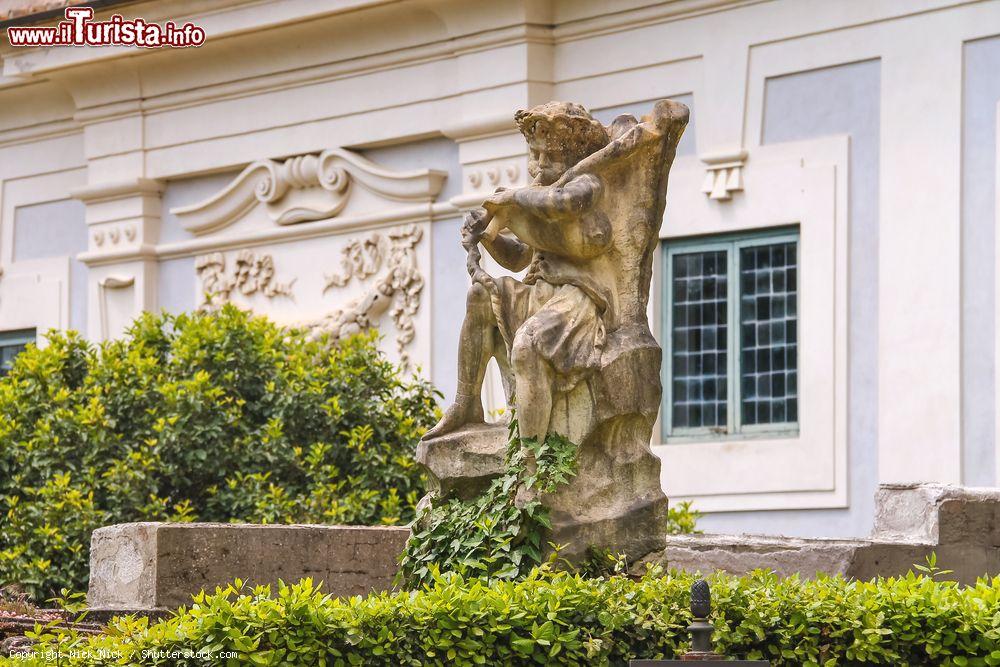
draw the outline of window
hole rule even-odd
[[[35,330],[22,330],[16,331],[0,332],[0,377],[5,376],[9,371],[13,363],[14,358],[26,348],[27,344],[31,343],[35,341]]]
[[[669,441],[751,436],[755,434],[798,431],[798,232],[785,229],[755,234],[669,241],[664,244],[665,313],[664,398],[662,417],[665,438]]]

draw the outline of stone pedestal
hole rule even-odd
[[[276,585],[278,579],[292,584],[306,577],[323,584],[322,591],[337,596],[362,595],[391,588],[398,566],[398,560],[409,534],[407,528],[297,525],[131,523],[105,527],[93,532],[91,550],[91,572],[88,603],[92,608],[129,611],[167,609],[189,604],[193,594],[227,585],[238,577],[251,586],[262,584]]]
[[[555,397],[549,432],[557,433],[577,444],[577,476],[541,500],[550,509],[552,523],[551,542],[561,546],[560,556],[574,562],[585,559],[591,546],[623,553],[633,560],[664,548],[668,501],[661,488],[659,459],[650,451],[649,442],[660,399],[660,348],[645,327],[635,326],[609,336],[600,371],[571,390]],[[506,425],[467,425],[455,432],[420,442],[416,459],[427,469],[431,490],[439,498],[454,497],[467,500],[481,494],[502,471],[509,432]]]
[[[416,452],[416,459],[428,471],[429,491],[442,498],[454,497],[464,500],[470,500],[484,492],[489,486],[491,481],[500,475],[503,470],[505,454],[508,441],[508,427],[504,425],[479,424],[465,426],[461,430],[430,440],[424,440],[419,443]]]

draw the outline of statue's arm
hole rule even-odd
[[[491,240],[485,236],[481,239],[482,244],[489,254],[505,269],[516,272],[524,269],[529,265],[532,255],[532,248],[508,233],[500,233]]]
[[[583,258],[593,257],[604,251],[611,242],[611,228],[606,216],[595,213],[594,209],[601,195],[602,184],[599,178],[591,174],[583,174],[563,184],[550,186],[530,186],[521,189],[497,193],[483,204],[520,240],[532,248],[562,255]]]
[[[480,208],[466,213],[464,223],[461,229],[462,245],[468,250],[474,246],[481,244],[494,259],[503,267],[509,270],[517,272],[527,267],[531,260],[532,250],[529,246],[509,233],[503,232],[503,227],[498,224],[501,220],[495,220],[493,215]],[[492,224],[497,224],[497,231],[492,231]]]
[[[513,191],[513,202],[526,211],[529,215],[546,220],[562,220],[590,209],[595,203],[601,192],[601,181],[593,174],[584,174],[561,186],[531,186]]]

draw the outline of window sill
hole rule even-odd
[[[784,427],[780,427],[731,433],[714,433],[710,431],[702,431],[690,433],[680,433],[668,436],[663,441],[663,445],[680,444],[756,441],[786,438],[798,438],[800,434],[798,423]]]

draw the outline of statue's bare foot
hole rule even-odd
[[[458,394],[454,403],[447,410],[439,423],[426,432],[422,439],[427,440],[442,436],[451,433],[468,424],[474,424],[485,423],[484,413],[480,397]]]

